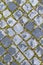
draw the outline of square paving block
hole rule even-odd
[[[17,46],[22,40],[22,38],[18,35],[16,35],[13,39],[13,40]]]
[[[8,51],[11,56],[14,56],[18,51],[18,50],[15,45],[11,45],[11,47],[9,47]]]
[[[38,12],[34,10],[32,10],[28,15],[30,19],[33,19],[37,14],[38,16]]]
[[[18,5],[22,6],[26,1],[27,0],[17,0],[15,1],[19,4]]]
[[[8,28],[6,32],[7,32],[10,37],[14,36],[15,34],[15,32],[11,29],[13,28]]]
[[[0,40],[2,40],[6,35],[3,30],[0,30]]]
[[[18,47],[23,53],[28,47],[24,41],[22,42],[18,45]]]
[[[1,20],[0,25],[1,28],[5,28],[7,25],[6,21],[5,20]]]
[[[43,15],[43,6],[39,5],[36,9],[36,10],[38,13]]]
[[[20,64],[24,59],[24,57],[21,53],[20,51],[19,53],[17,53],[14,57]]]
[[[6,18],[12,13],[7,9],[8,10],[4,10],[3,12],[3,16]]]
[[[17,10],[17,11],[13,13],[14,18],[17,20],[24,14],[19,10]]]
[[[30,65],[30,63],[26,60],[25,60],[20,64],[23,65]]]
[[[37,57],[34,57],[32,60],[32,65],[40,65],[40,61],[41,62]]]
[[[8,7],[13,13],[14,9],[15,11],[17,7],[16,4],[12,3],[14,2],[9,2],[8,5]]]
[[[26,13],[30,12],[31,9],[32,11],[32,8],[30,4],[28,3],[26,3],[23,7],[24,11],[28,12]]]
[[[25,26],[26,29],[32,31],[34,28],[34,23],[32,22],[28,22]]]
[[[9,63],[7,62],[11,62],[12,59],[10,54],[6,54],[6,56],[5,54],[3,58],[4,62]]]
[[[25,40],[28,40],[31,36],[28,32],[24,31],[21,35],[20,33],[21,37]]]
[[[29,59],[30,59],[34,56],[34,52],[30,49],[28,49],[28,50],[24,52],[25,56]]]
[[[38,44],[38,43],[35,39],[31,38],[32,39],[28,40],[28,44],[33,48],[35,48]]]
[[[23,30],[23,26],[19,23],[17,23],[14,27],[15,32],[18,34],[20,34]]]
[[[16,20],[14,18],[10,17],[7,19],[8,26],[9,25],[11,28],[16,22]]]
[[[10,47],[8,46],[12,44],[12,40],[10,38],[6,37],[3,39],[2,39],[1,43],[3,44],[5,48]]]
[[[43,36],[43,33],[41,29],[40,28],[36,28],[32,33],[36,38],[39,38]]]
[[[38,0],[29,0],[32,5],[32,6],[36,6],[38,4]]]
[[[6,51],[5,50],[1,45],[0,47],[0,56],[2,56]]]

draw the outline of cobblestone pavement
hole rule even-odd
[[[0,65],[43,65],[43,0],[0,0]]]

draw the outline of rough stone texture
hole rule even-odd
[[[0,65],[43,65],[43,0],[0,0]]]

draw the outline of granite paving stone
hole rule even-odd
[[[0,0],[0,65],[43,65],[43,0]]]

